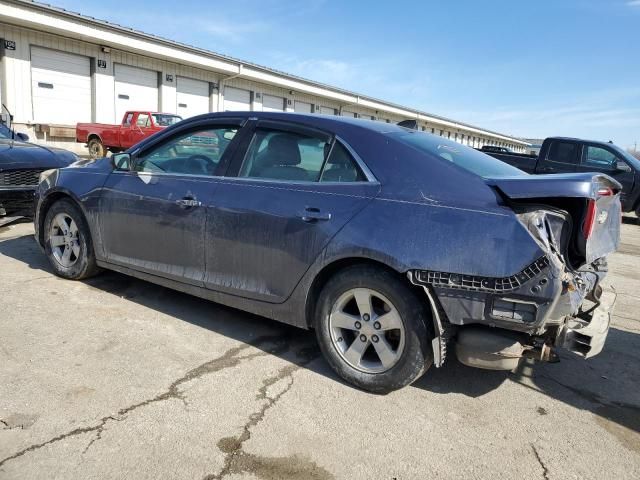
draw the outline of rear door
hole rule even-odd
[[[621,196],[621,201],[624,207],[626,206],[627,194],[633,190],[635,173],[630,168],[628,171],[617,168],[620,161],[623,165],[628,165],[615,150],[604,145],[590,144],[585,144],[583,148],[583,152],[580,164],[577,171],[582,172],[594,172],[607,174],[616,180],[622,185],[623,189]]]
[[[536,168],[536,173],[540,174],[563,173],[569,173],[576,172],[580,161],[581,149],[581,145],[575,141],[558,139],[556,140],[550,140],[550,144],[545,157],[539,159]]]
[[[290,294],[309,267],[335,234],[376,195],[380,186],[348,149],[328,133],[283,122],[259,121],[245,146],[238,148],[227,178],[218,185],[215,195],[207,206],[206,255],[205,287],[213,290],[276,303],[283,302]]]
[[[102,253],[110,263],[126,266],[140,271],[202,287],[204,272],[206,205],[214,194],[216,187],[215,179],[232,147],[235,135],[240,127],[240,121],[225,120],[221,119],[186,127],[147,145],[133,156],[133,169],[126,171],[114,171],[107,179],[100,198],[100,229]]]

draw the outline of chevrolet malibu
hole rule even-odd
[[[279,113],[229,112],[191,118],[148,138],[125,153],[44,172],[36,194],[36,238],[58,276],[79,281],[107,268],[295,326],[314,329],[323,354],[337,374],[352,384],[372,392],[385,393],[412,383],[431,366],[441,367],[451,349],[465,365],[489,369],[513,370],[522,358],[553,360],[559,347],[586,359],[600,352],[607,336],[614,293],[601,285],[607,270],[606,256],[618,247],[620,227],[620,184],[603,174],[529,175],[477,151],[442,138],[390,124],[333,117]]]

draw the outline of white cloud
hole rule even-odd
[[[632,7],[640,7],[640,0],[631,0],[626,2],[626,5]]]
[[[474,110],[470,111],[447,112],[451,117],[498,131],[513,135],[531,138],[543,138],[549,136],[563,135],[602,140],[613,140],[624,146],[631,144],[637,139],[637,133],[640,129],[640,108],[637,101],[640,96],[640,89],[601,91],[598,96],[588,96],[574,99],[570,102],[535,105],[527,104],[517,108],[505,106],[483,111]]]
[[[198,30],[202,31],[212,36],[226,40],[236,42],[245,39],[248,35],[270,31],[270,27],[266,22],[244,21],[233,21],[217,17],[215,20],[204,22],[197,22],[197,26]]]

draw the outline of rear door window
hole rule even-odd
[[[352,182],[367,181],[365,176],[349,152],[339,141],[307,135],[292,131],[283,131],[257,128],[246,154],[238,175],[239,177],[298,182]]]
[[[258,128],[255,133],[245,157],[238,176],[248,178],[254,178],[303,182],[315,182],[319,180],[325,157],[328,153],[330,144],[324,139],[308,136],[295,132],[272,130]]]
[[[547,156],[548,161],[570,165],[577,165],[579,158],[579,145],[576,143],[564,141],[553,141],[550,146]]]

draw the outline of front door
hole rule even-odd
[[[335,234],[375,196],[379,189],[379,184],[366,174],[343,145],[324,133],[300,128],[288,128],[280,122],[260,121],[245,152],[239,149],[226,180],[219,183],[215,195],[207,206],[206,259],[205,287],[218,291],[276,303],[286,300],[307,270]]]
[[[115,171],[109,177],[103,189],[100,201],[100,229],[102,253],[108,262],[129,267],[143,272],[202,286],[204,271],[206,205],[214,194],[216,185],[212,178],[217,174],[226,150],[238,130],[238,126],[228,125],[213,125],[186,130],[178,130],[158,144],[150,145],[133,158],[131,171]]]
[[[617,180],[623,186],[623,191],[621,194],[621,201],[623,206],[623,210],[626,210],[627,193],[632,192],[635,177],[634,172],[630,169],[620,169],[618,164],[627,165],[625,161],[611,148],[605,146],[592,144],[586,144],[583,149],[582,159],[577,171],[582,172],[595,172],[607,174]]]

